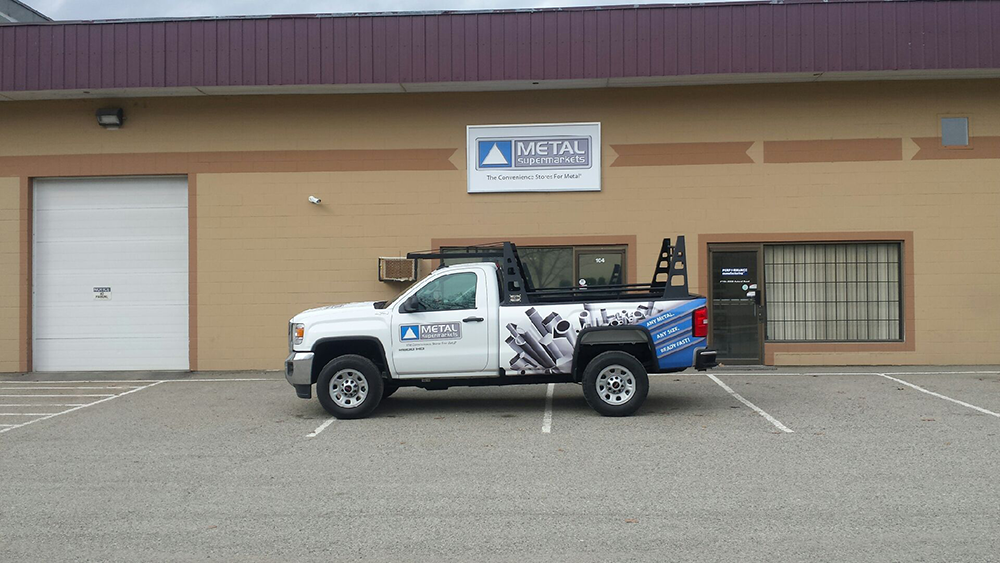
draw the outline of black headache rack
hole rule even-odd
[[[498,243],[495,248],[484,248],[467,252],[412,252],[407,254],[408,259],[459,259],[480,258],[489,259],[498,265],[502,287],[501,301],[503,305],[555,304],[563,303],[632,300],[674,300],[690,298],[686,261],[685,236],[678,236],[675,244],[671,245],[671,238],[663,239],[651,283],[629,284],[620,283],[562,288],[536,288],[532,286],[529,273],[524,267],[517,252],[516,245],[510,242]],[[611,280],[621,279],[620,267],[616,267]]]

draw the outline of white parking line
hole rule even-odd
[[[0,387],[0,390],[15,390],[19,391],[24,390],[73,390],[82,389],[86,390],[91,389],[126,389],[138,387],[139,386],[128,386],[122,385],[120,386],[85,386],[63,387],[42,386],[38,387],[29,387],[25,386],[15,387]]]
[[[552,406],[555,384],[550,382],[547,386],[545,408],[543,416],[542,433],[551,433],[552,420],[553,416],[552,410]]]
[[[167,383],[184,383],[207,382],[272,382],[285,381],[284,378],[220,378],[216,379],[192,379],[170,380],[164,381]]]
[[[96,395],[105,397],[104,398],[59,412],[45,415],[20,424],[8,426],[0,429],[0,434],[19,428],[41,421],[46,420],[112,400],[119,397],[140,391],[156,385],[163,381],[156,381],[144,386],[132,389],[128,391],[115,395],[108,396]],[[49,397],[54,395],[41,395]],[[61,396],[69,396],[67,395],[58,395]]]
[[[60,404],[54,403],[0,403],[0,407],[72,407],[85,405],[83,403],[64,403]]]
[[[187,379],[165,380],[82,380],[60,381],[49,380],[47,381],[0,381],[1,385],[14,384],[22,385],[55,384],[61,384],[65,385],[76,384],[105,383],[128,383],[147,384],[155,382],[162,383],[203,382],[237,382],[260,381],[286,381],[282,378],[206,378],[204,379]]]
[[[883,373],[878,373],[879,376],[896,382],[905,385],[922,392],[972,409],[985,414],[1000,418],[1000,414],[959,400],[951,398],[916,385]],[[935,374],[943,372],[931,372]]]
[[[334,422],[336,421],[336,418],[331,418],[324,422],[311,433],[306,435],[307,438],[315,437],[322,432]]]
[[[2,394],[0,397],[11,397],[15,398],[20,397],[108,397],[117,396],[114,394],[61,394],[58,393],[54,394]]]
[[[787,433],[792,433],[794,432],[779,421],[734,391],[714,375],[706,373],[706,375],[739,401],[747,406],[763,417],[780,430]]]
[[[35,381],[2,381],[0,384],[6,385],[10,384],[25,385],[60,384],[65,385],[87,383],[132,383],[147,384],[156,381],[167,381],[165,380],[39,380]]]
[[[831,376],[861,376],[876,375],[880,373],[875,371],[851,371],[807,372],[783,371],[761,370],[729,370],[722,372],[725,375],[737,375],[742,376],[746,375],[763,376],[818,376],[822,375]],[[971,370],[967,371],[922,371],[884,372],[891,375],[958,375],[967,374],[972,375],[977,374],[981,375],[1000,374],[1000,370]]]

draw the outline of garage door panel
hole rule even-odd
[[[34,353],[38,356],[45,358],[45,371],[80,371],[82,366],[99,366],[86,369],[115,371],[124,370],[184,370],[188,367],[178,367],[176,357],[176,349],[187,346],[188,340],[186,335],[182,338],[170,338],[159,336],[148,338],[136,338],[120,341],[119,345],[112,348],[96,346],[94,339],[36,339]]]
[[[58,275],[48,275],[35,281],[36,291],[49,296],[44,305],[38,304],[35,309],[42,310],[56,306],[62,307],[70,304],[99,310],[123,305],[148,304],[180,304],[186,306],[188,298],[187,273],[149,274],[129,276],[112,273],[91,276],[81,279],[79,273],[71,272]],[[111,288],[111,298],[108,302],[94,300],[94,287]]]
[[[157,369],[188,369],[188,301],[189,297],[187,184],[184,177],[120,177],[116,178],[91,178],[41,179],[34,182],[33,283],[34,366],[37,371]],[[96,300],[94,288],[111,288],[109,293]]]
[[[45,186],[44,192],[36,192],[34,201],[37,209],[127,209],[131,208],[143,210],[165,207],[182,207],[186,209],[188,204],[186,191],[176,191],[177,181],[186,182],[184,178],[172,177],[96,177],[35,180],[36,187],[43,181]],[[131,189],[141,183],[142,190]]]
[[[90,272],[101,273],[113,271],[126,272],[187,272],[188,259],[186,242],[154,241],[138,241],[134,240],[111,243],[93,243],[72,241],[43,243],[36,245],[38,255],[36,261],[40,275],[45,276],[54,273],[74,273]]]
[[[152,337],[157,335],[170,336],[187,336],[188,325],[185,313],[187,304],[156,306],[145,305],[125,307],[121,305],[97,308],[68,306],[42,309],[37,312],[36,321],[46,327],[44,338],[127,338],[135,336]],[[86,333],[82,333],[80,327],[86,325]]]
[[[143,209],[53,210],[41,209],[36,212],[37,220],[49,228],[37,231],[37,242],[66,241],[85,241],[118,240],[122,233],[141,233],[142,238],[156,240],[186,240],[186,237],[178,237],[176,225],[187,220],[187,207],[171,207],[156,209]],[[120,216],[123,211],[129,212],[126,216]]]

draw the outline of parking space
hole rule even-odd
[[[40,421],[47,420],[111,400],[123,395],[132,393],[160,382],[115,381],[106,381],[62,382],[58,381],[24,382],[20,381],[0,382],[0,433],[11,431]]]
[[[998,551],[995,474],[1000,462],[1000,419],[887,378],[880,373],[986,410],[996,409],[1000,372],[943,368],[930,374],[901,370],[757,371],[716,370],[714,379],[698,373],[653,376],[648,400],[637,416],[621,419],[597,417],[575,385],[536,386],[428,391],[402,388],[367,420],[332,421],[315,400],[300,401],[278,374],[198,375],[175,380],[31,382],[3,377],[3,412],[13,414],[0,435],[0,560],[275,560],[464,561],[532,558],[590,560],[988,560]],[[781,431],[763,412],[792,432]]]

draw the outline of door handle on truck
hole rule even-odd
[[[471,316],[464,319],[463,318],[463,322],[469,323],[470,322],[480,322],[484,321],[484,317],[482,317]]]

